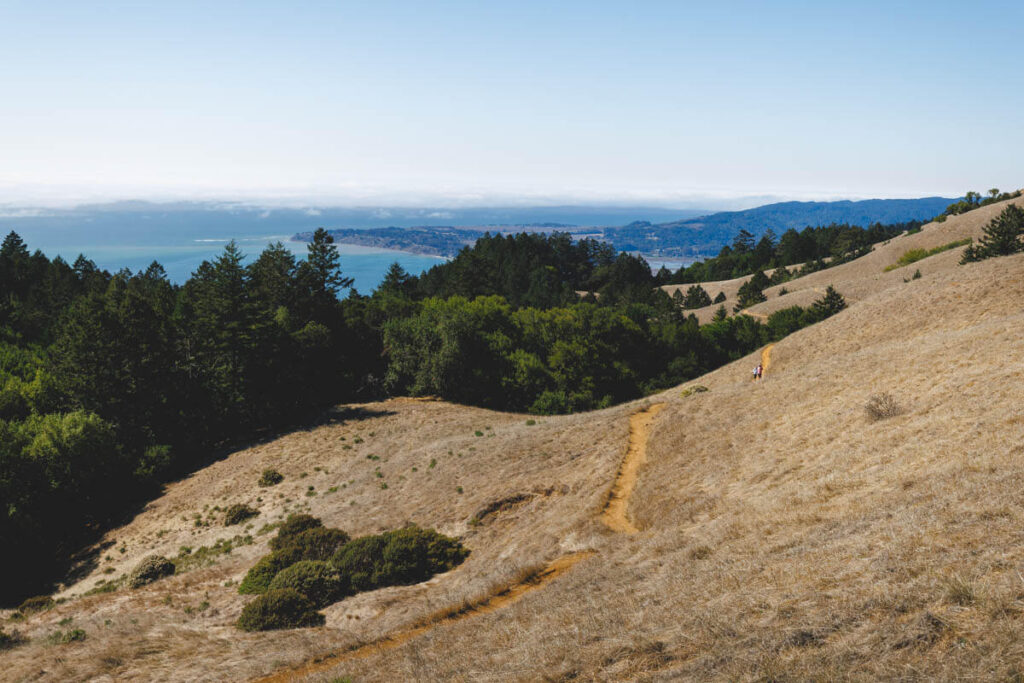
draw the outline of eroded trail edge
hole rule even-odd
[[[629,442],[627,453],[619,469],[608,501],[601,515],[602,522],[610,529],[616,532],[633,534],[640,530],[629,520],[628,505],[637,481],[639,469],[646,459],[648,432],[651,423],[664,406],[663,403],[653,405],[632,415],[630,419]]]
[[[386,637],[343,652],[329,654],[320,659],[307,663],[296,668],[288,669],[257,679],[257,683],[283,683],[324,671],[344,662],[363,658],[393,649],[436,627],[469,618],[476,615],[496,611],[517,602],[528,593],[541,588],[558,577],[580,561],[592,554],[589,550],[561,556],[538,572],[531,574],[499,591],[478,601],[461,605],[438,613],[409,628],[398,631]]]
[[[763,370],[767,371],[771,363],[771,358],[772,350],[775,344],[769,344],[762,350],[761,355],[761,363]]]
[[[540,589],[563,574],[580,561],[593,554],[593,550],[562,555],[544,567],[475,602],[469,602],[437,613],[412,626],[382,638],[346,651],[332,653],[293,668],[288,668],[255,680],[259,683],[283,683],[325,671],[345,662],[360,659],[393,649],[437,627],[507,607],[517,602],[530,592]],[[637,481],[639,469],[646,459],[649,426],[665,404],[659,402],[630,416],[629,442],[626,455],[618,470],[609,499],[601,514],[601,521],[612,530],[621,533],[636,533],[640,530],[628,519],[628,505]]]

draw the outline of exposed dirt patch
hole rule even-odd
[[[640,530],[630,521],[628,514],[629,500],[635,487],[640,466],[646,461],[648,430],[650,425],[665,404],[655,404],[632,415],[630,419],[630,435],[627,453],[614,482],[609,499],[601,516],[602,522],[611,530],[621,533],[636,533]]]

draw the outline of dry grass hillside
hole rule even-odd
[[[1010,679],[1024,674],[1024,468],[1024,378],[1024,254],[958,267],[959,248],[885,274],[903,252],[972,236],[1002,207],[996,204],[893,240],[857,261],[785,284],[792,294],[769,297],[754,313],[815,299],[829,283],[849,298],[850,308],[765,350],[765,380],[749,382],[755,355],[698,379],[707,392],[668,391],[635,403],[587,414],[537,419],[427,401],[400,400],[340,408],[321,424],[238,452],[170,487],[128,525],[109,533],[94,570],[61,593],[68,601],[14,626],[33,640],[2,654],[5,680],[334,680],[659,680]],[[267,548],[261,526],[303,509],[355,535],[415,522],[459,537],[473,553],[463,565],[426,583],[359,594],[325,609],[327,624],[320,628],[249,634],[231,626],[246,600],[233,586]],[[214,563],[142,588],[79,597],[102,580],[122,576],[147,554],[177,555],[182,544],[196,549],[247,532],[255,541],[213,558]],[[212,509],[246,501],[262,511],[249,528],[222,526]],[[869,417],[864,405],[881,393],[891,394],[900,410],[882,420]],[[88,634],[83,642],[50,644],[47,634],[77,626]],[[265,467],[279,468],[285,481],[262,489],[255,482]],[[904,283],[916,267],[924,277]]]

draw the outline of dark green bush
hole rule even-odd
[[[290,542],[290,538],[310,529],[319,528],[323,526],[320,520],[308,514],[291,514],[279,528],[277,536],[271,540],[269,544],[271,548],[275,550],[285,546]]]
[[[258,481],[258,486],[265,487],[273,486],[283,481],[284,477],[276,469],[265,469],[262,473],[260,478]]]
[[[354,591],[370,590],[386,586],[411,584],[426,580],[436,573],[447,571],[464,561],[470,552],[456,540],[442,535],[432,530],[423,530],[416,525],[374,536],[357,538],[342,547],[331,560]]]
[[[54,600],[49,596],[38,596],[29,598],[22,602],[18,608],[18,612],[25,615],[48,610],[52,608],[55,604]]]
[[[259,511],[246,504],[232,504],[225,512],[224,524],[227,526],[238,524],[246,520],[259,515]]]
[[[13,629],[11,633],[7,633],[0,627],[0,651],[11,648],[24,643],[28,640],[18,631]]]
[[[279,537],[279,541],[276,545],[279,550],[287,548],[298,548],[303,560],[328,561],[338,549],[350,540],[349,536],[343,530],[331,528],[316,527],[283,538]]]
[[[129,586],[132,588],[138,588],[158,580],[166,576],[174,575],[175,570],[175,566],[173,562],[165,557],[156,555],[152,555],[142,560],[131,572],[128,579]]]
[[[325,617],[317,612],[313,604],[306,596],[291,588],[285,588],[268,591],[245,606],[236,624],[239,629],[246,631],[262,631],[323,625]]]
[[[341,573],[353,592],[357,592],[374,589],[380,586],[380,568],[382,556],[386,542],[384,535],[374,535],[361,537],[354,539],[337,551],[331,562]]]
[[[271,582],[278,572],[302,560],[301,549],[294,547],[274,551],[263,557],[249,570],[237,589],[240,594],[258,594],[267,591]]]
[[[297,591],[307,597],[317,608],[324,607],[344,597],[345,587],[338,571],[326,562],[304,560],[290,566],[278,572],[268,587],[270,591],[289,588]]]

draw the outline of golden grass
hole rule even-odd
[[[641,402],[588,414],[538,420],[434,402],[394,401],[358,406],[368,414],[338,413],[335,420],[241,451],[170,487],[130,524],[111,533],[98,569],[62,595],[80,594],[100,578],[120,576],[146,554],[176,555],[178,545],[210,545],[238,528],[195,527],[191,517],[205,506],[250,503],[262,511],[250,533],[292,511],[307,510],[355,535],[414,522],[460,536],[473,553],[463,566],[423,584],[362,593],[326,609],[326,627],[264,634],[241,634],[231,626],[245,600],[232,585],[265,549],[266,535],[205,567],[139,589],[74,599],[16,625],[34,640],[1,656],[10,680],[245,680],[422,628],[395,646],[303,674],[306,679],[507,681],[562,680],[928,680],[1013,678],[1024,660],[1024,548],[1021,542],[1024,441],[1022,354],[1024,254],[960,267],[956,249],[920,261],[924,278],[909,283],[881,270],[910,248],[928,249],[976,234],[1002,206],[993,204],[881,245],[863,259],[784,284],[794,293],[757,305],[755,313],[813,300],[831,282],[852,302],[848,310],[764,349],[765,382],[749,382],[756,353],[699,379],[708,390],[682,398],[682,386]],[[599,520],[629,443],[630,417],[654,401],[665,407],[647,428],[647,451],[627,508],[637,534],[612,534]],[[505,605],[486,601],[554,562],[583,551],[589,558]],[[896,396],[903,414],[872,422],[863,409],[871,395]],[[85,642],[48,646],[45,638],[68,616],[89,635]],[[286,481],[264,490],[255,483],[265,467],[280,469]],[[373,471],[379,465],[390,488],[381,490]],[[468,524],[483,509],[486,523]]]

